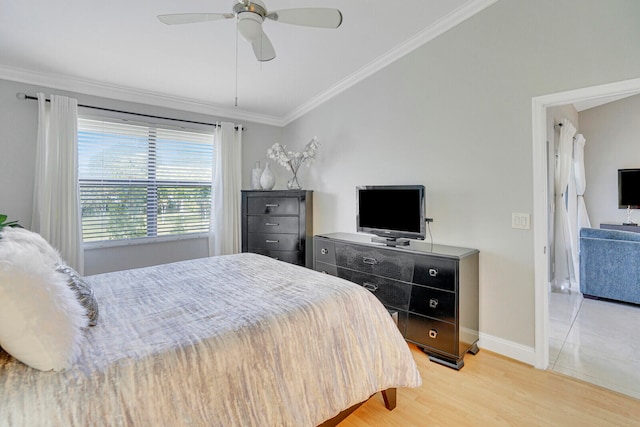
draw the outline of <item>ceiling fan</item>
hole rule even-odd
[[[262,24],[266,18],[278,22],[320,28],[338,28],[342,22],[342,14],[338,9],[324,8],[299,8],[278,10],[269,12],[263,2],[259,0],[240,0],[233,6],[232,13],[187,13],[158,15],[158,19],[162,22],[169,25],[194,23],[237,18],[238,31],[252,46],[255,55],[258,61],[271,61],[276,55],[272,43],[262,29]]]

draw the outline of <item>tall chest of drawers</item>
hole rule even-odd
[[[281,190],[272,191],[250,190],[242,190],[242,252],[249,252],[263,254],[287,262],[312,268],[313,259],[312,240],[312,190]]]
[[[372,292],[389,310],[398,313],[398,327],[406,340],[415,344],[428,354],[432,361],[457,369],[464,367],[464,355],[468,352],[475,354],[478,350],[478,275],[479,251],[472,249],[432,244],[421,241],[412,241],[408,247],[391,247],[371,242],[371,236],[356,234],[334,233],[314,236],[314,269],[329,274],[357,283]]]

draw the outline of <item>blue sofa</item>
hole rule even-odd
[[[640,305],[640,233],[605,229],[581,228],[580,233],[580,290],[586,297],[598,297],[632,303]]]

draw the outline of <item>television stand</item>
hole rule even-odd
[[[640,233],[640,227],[636,224],[631,225],[627,224],[621,224],[601,223],[600,226],[601,229],[608,229],[626,231],[631,232]]]
[[[379,236],[375,236],[371,238],[371,241],[375,243],[382,243],[386,245],[391,247],[402,246],[409,246],[410,242],[410,240],[409,239],[386,237]]]

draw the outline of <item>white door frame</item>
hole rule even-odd
[[[548,344],[549,326],[549,309],[548,266],[549,258],[547,194],[548,183],[546,142],[547,138],[546,108],[573,103],[580,101],[618,95],[630,95],[640,92],[640,78],[628,80],[536,97],[532,98],[533,172],[533,218],[534,240],[534,277],[535,299],[535,367],[539,369],[547,369],[549,360],[549,348]]]

